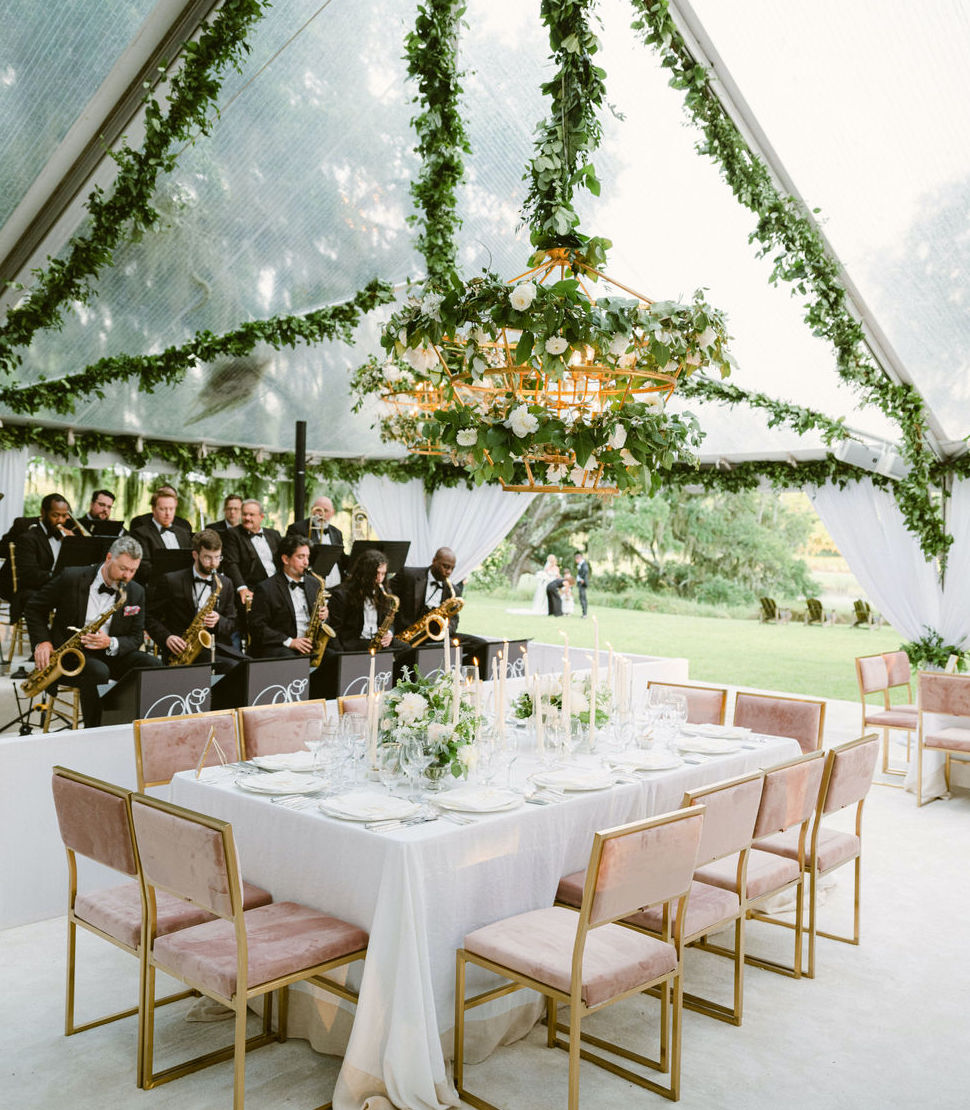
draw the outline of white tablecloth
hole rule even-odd
[[[453,1024],[454,954],[468,931],[510,915],[552,904],[560,877],[587,864],[593,832],[679,807],[684,791],[798,756],[796,741],[772,737],[759,746],[599,791],[570,795],[566,801],[546,806],[525,805],[511,812],[483,817],[464,827],[443,820],[383,834],[326,817],[314,810],[293,811],[235,787],[230,781],[207,783],[186,772],[172,780],[172,801],[232,821],[244,877],[270,890],[277,900],[295,900],[334,914],[370,931],[370,944],[360,984],[360,999],[334,1098],[336,1110],[362,1107],[371,1096],[385,1095],[395,1106],[431,1110],[459,1104],[445,1067],[442,1036],[448,1048]],[[489,1044],[496,1044],[502,1029],[522,1021],[523,997],[511,995],[481,1010]]]

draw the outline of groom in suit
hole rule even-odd
[[[138,542],[130,536],[122,536],[113,543],[101,566],[67,568],[35,593],[27,604],[25,616],[36,665],[40,670],[46,667],[56,646],[60,646],[73,635],[73,629],[87,626],[117,603],[120,589],[127,591],[125,601],[107,624],[80,638],[85,664],[80,674],[59,680],[61,684],[76,687],[79,691],[85,727],[96,727],[102,718],[98,685],[121,677],[132,669],[162,666],[160,660],[139,650],[143,645],[145,622],[145,592],[133,579],[140,565],[142,551]],[[48,618],[53,611],[53,620],[49,627]]]

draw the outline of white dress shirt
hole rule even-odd
[[[99,569],[90,587],[84,621],[85,627],[115,604],[117,597],[101,592],[100,587],[107,584],[103,579],[101,570]],[[118,648],[118,641],[116,637],[111,637],[106,653],[113,656],[117,654]]]
[[[378,616],[377,609],[372,601],[365,600],[363,607],[363,622],[361,634],[361,638],[368,639],[376,635],[378,628]]]
[[[266,572],[267,577],[273,577],[276,572],[276,568],[271,550],[264,534],[261,532],[251,535],[253,546]]]
[[[176,535],[172,530],[163,531],[163,528],[171,526],[164,526],[152,517],[152,520],[156,528],[160,533],[163,545],[169,550],[177,550],[180,546]]]

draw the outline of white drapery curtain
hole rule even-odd
[[[936,563],[924,557],[916,537],[908,531],[891,491],[876,487],[869,478],[838,488],[830,483],[808,491],[816,510],[861,586],[890,624],[908,640],[922,639],[928,628],[940,632],[945,642],[959,645],[970,638],[970,577],[965,573],[970,555],[970,481],[957,481],[952,491],[948,527],[955,540],[949,551],[945,590],[940,587]]]
[[[399,483],[368,474],[357,485],[355,494],[367,511],[372,529],[382,539],[408,539],[411,543],[407,559],[408,565],[420,566],[429,564],[436,550],[444,546],[452,548],[456,555],[455,581],[461,581],[488,556],[514,526],[533,500],[536,494],[504,492],[500,486],[456,487],[439,489],[428,496],[420,479]]]
[[[5,495],[0,503],[0,534],[5,533],[12,523],[15,517],[23,515],[24,497],[24,490],[28,460],[28,449],[22,448],[0,452],[0,491]],[[5,556],[7,552],[2,552],[0,558]]]

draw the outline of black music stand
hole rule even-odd
[[[341,565],[345,557],[344,549],[338,545],[315,544],[310,549],[310,568],[325,580],[335,566]]]
[[[67,536],[62,541],[57,566],[58,572],[68,567],[88,566],[102,563],[112,541],[109,537],[93,537]]]
[[[151,582],[153,583],[166,574],[191,567],[193,563],[191,549],[170,549],[166,548],[155,553],[151,559]]]
[[[110,537],[112,541],[121,535],[124,527],[122,521],[98,520],[93,520],[89,530],[92,535],[98,537]]]
[[[309,657],[297,658],[247,658],[234,667],[227,675],[217,678],[212,690],[212,708],[217,709],[238,708],[248,706],[307,700],[310,695]]]
[[[352,652],[328,652],[324,656],[321,664],[311,676],[312,696],[331,699],[343,696],[366,694],[368,690],[371,655],[370,651]],[[375,681],[379,689],[389,689],[394,679],[394,652],[386,649],[374,653],[375,667]]]
[[[482,680],[492,679],[492,661],[497,659],[499,654],[503,652],[505,641],[501,640],[487,639],[484,643],[463,648],[463,665],[471,666],[476,657],[478,661],[479,674]],[[524,652],[530,641],[529,639],[508,640],[508,655],[506,677],[521,677],[524,673]]]
[[[404,671],[409,670],[413,673],[417,670],[423,678],[437,671],[444,672],[444,638],[440,641],[427,641],[409,650],[396,653],[394,663],[394,681],[396,682],[404,676]]]
[[[352,568],[357,558],[366,550],[377,550],[383,553],[387,560],[387,576],[388,580],[404,567],[410,546],[410,541],[375,541],[355,540],[350,553],[349,566]]]
[[[211,663],[172,667],[135,669],[129,672],[108,689],[102,698],[102,723],[106,725],[124,723],[148,717],[178,716],[184,714],[206,712],[211,708]]]

